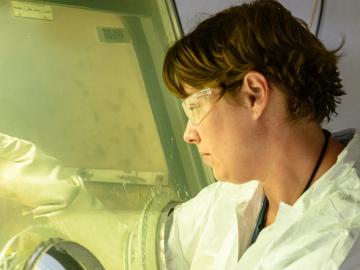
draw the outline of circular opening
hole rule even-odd
[[[163,210],[159,219],[157,227],[157,241],[156,245],[157,251],[157,264],[159,269],[164,270],[162,269],[167,269],[166,265],[166,261],[165,254],[166,245],[165,243],[168,237],[170,227],[172,220],[172,215],[173,211],[175,208],[179,203],[179,202],[172,201],[167,204],[167,205]]]
[[[27,262],[26,265],[25,270],[69,270],[67,269],[76,270],[105,270],[101,264],[93,254],[88,250],[84,247],[77,243],[71,241],[67,241],[60,239],[54,239],[52,238],[47,241],[40,244],[36,250]]]

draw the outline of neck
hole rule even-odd
[[[290,205],[294,204],[302,194],[311,176],[324,144],[324,135],[319,125],[314,123],[308,123],[280,129],[281,132],[275,131],[272,141],[267,143],[270,145],[269,150],[271,154],[266,156],[271,157],[266,163],[265,169],[266,173],[262,178],[265,194],[269,200],[269,204],[266,225],[270,225],[274,222],[280,202],[283,202]],[[336,162],[337,156],[344,147],[341,143],[331,138],[323,158],[310,184],[315,182]]]

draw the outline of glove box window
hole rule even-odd
[[[142,0],[79,1],[67,0],[35,1],[20,1],[0,0],[0,31],[2,35],[0,43],[0,99],[2,104],[0,111],[0,213],[6,222],[0,224],[0,269],[22,269],[41,246],[55,239],[83,247],[107,270],[128,269],[156,269],[159,265],[159,229],[162,212],[170,202],[176,203],[192,197],[209,181],[194,150],[182,143],[182,132],[185,125],[185,118],[178,103],[164,88],[161,78],[162,59],[166,50],[178,31],[170,1]]]

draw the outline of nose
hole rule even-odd
[[[183,137],[184,141],[190,144],[196,144],[200,143],[201,140],[198,132],[194,126],[188,121],[186,127]]]

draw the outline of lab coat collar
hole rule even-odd
[[[276,219],[276,223],[283,222],[287,222],[290,220],[295,221],[302,216],[303,213],[308,210],[309,206],[321,201],[324,197],[329,195],[332,192],[336,191],[336,187],[341,185],[348,190],[352,188],[351,184],[347,186],[344,180],[344,176],[352,170],[355,164],[360,158],[360,131],[356,131],[355,129],[348,129],[334,134],[335,137],[341,139],[342,142],[347,144],[343,151],[338,155],[337,162],[324,174],[296,201],[294,205],[290,205],[284,202],[280,202]]]
[[[360,188],[359,169],[360,147],[360,135],[357,131],[351,140],[339,156],[337,162],[304,193],[293,206],[284,203],[280,203],[276,221],[271,225],[262,230],[256,242],[248,248],[238,262],[237,269],[312,269],[338,269],[345,259],[359,233],[360,221],[360,199],[359,192]]]
[[[350,172],[353,168],[355,163],[360,159],[360,132],[355,132],[357,133],[353,133],[352,139],[338,156],[336,163],[315,182],[308,191],[303,194],[294,205],[294,208],[304,211],[309,205],[321,200],[325,196],[335,191],[337,186],[342,186],[347,189],[352,188],[351,186],[346,186],[346,181],[344,181],[344,176]]]

